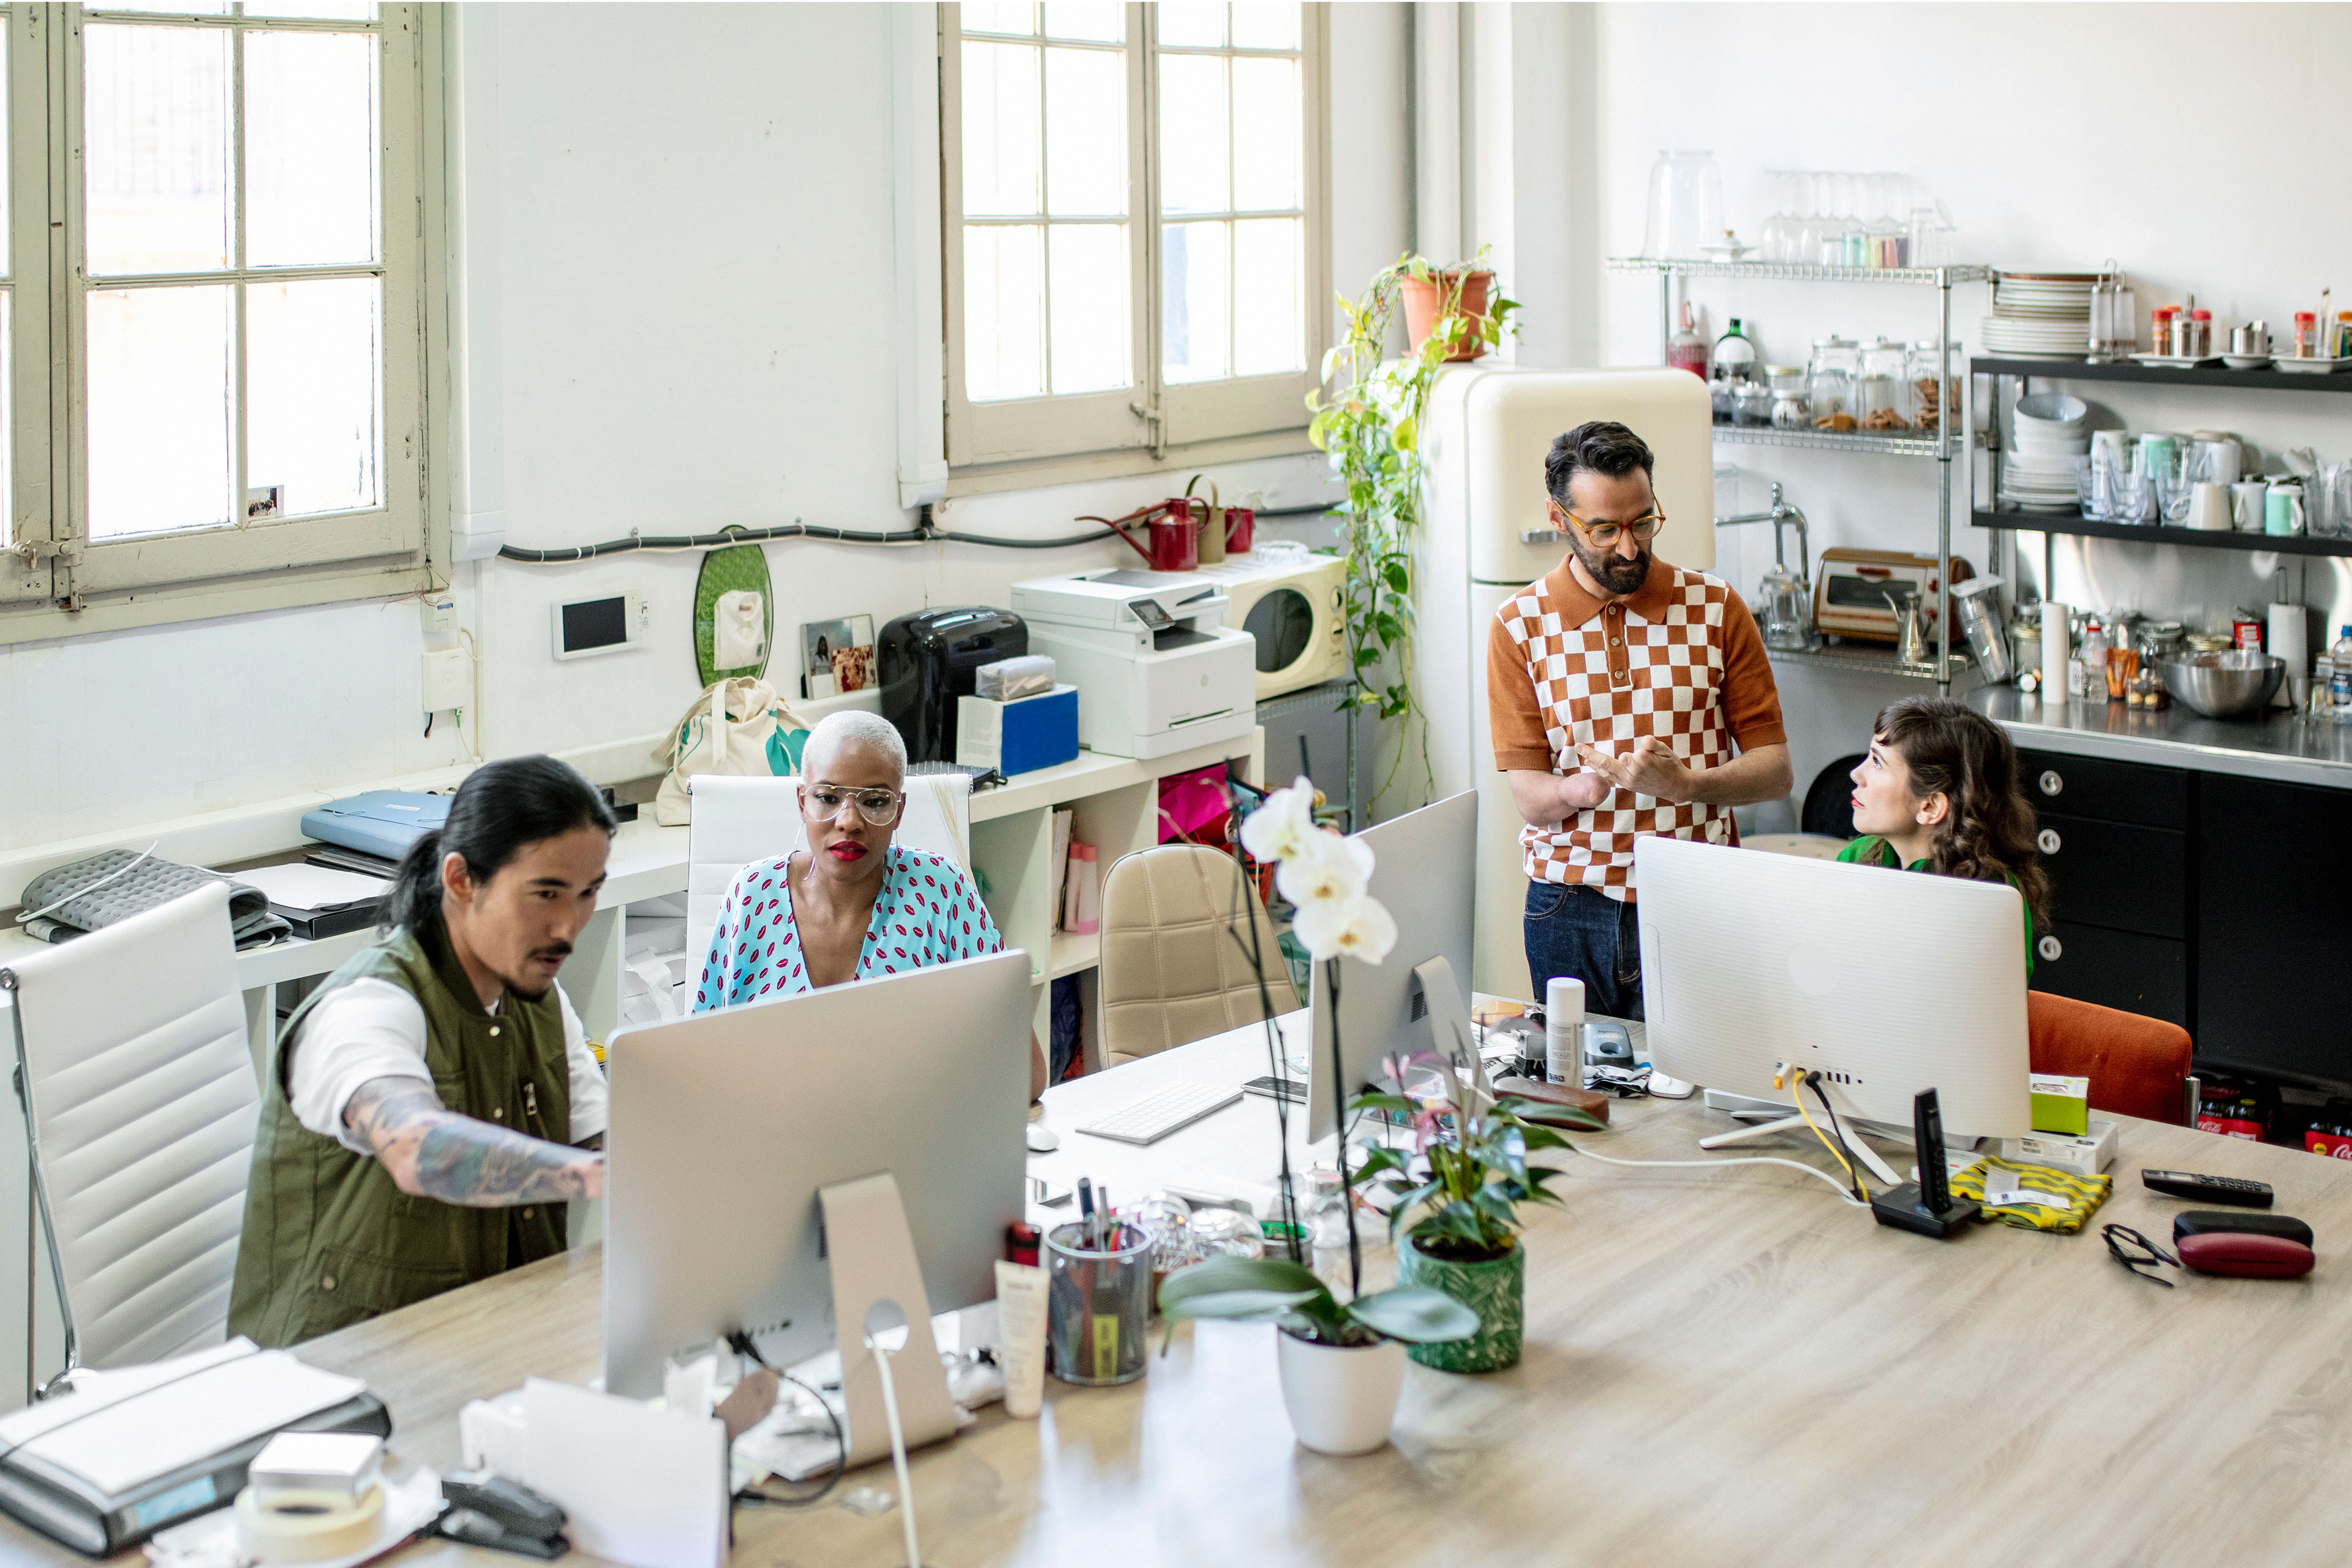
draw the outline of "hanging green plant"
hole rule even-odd
[[[1339,512],[1347,567],[1344,597],[1352,704],[1384,719],[1410,720],[1418,710],[1412,693],[1412,547],[1421,525],[1420,428],[1438,367],[1450,360],[1471,359],[1499,344],[1516,303],[1494,289],[1484,246],[1470,261],[1443,269],[1411,253],[1375,275],[1359,300],[1339,301],[1344,322],[1342,340],[1323,357],[1320,388],[1307,396],[1310,440],[1329,458],[1347,490]],[[1399,359],[1383,360],[1383,345],[1407,286],[1434,291],[1433,326]]]

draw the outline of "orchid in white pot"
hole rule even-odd
[[[1468,1339],[1479,1330],[1478,1315],[1437,1290],[1409,1285],[1363,1295],[1360,1250],[1352,1222],[1349,1225],[1349,1298],[1343,1302],[1301,1262],[1289,1195],[1286,1118],[1283,1120],[1285,1201],[1289,1258],[1217,1258],[1174,1272],[1162,1285],[1159,1302],[1167,1320],[1210,1318],[1275,1322],[1282,1331],[1277,1345],[1286,1406],[1301,1442],[1322,1452],[1361,1453],[1384,1444],[1402,1388],[1405,1346]],[[1378,964],[1397,941],[1394,920],[1367,890],[1375,858],[1369,847],[1315,823],[1313,784],[1303,776],[1288,788],[1274,790],[1241,826],[1241,844],[1255,859],[1276,865],[1276,889],[1296,908],[1292,931],[1314,961],[1326,963],[1328,991],[1337,1004],[1342,957]],[[1342,1194],[1351,1194],[1358,1181],[1349,1168],[1338,1008],[1333,1006],[1331,1090],[1341,1131],[1338,1143]],[[1270,1054],[1280,1055],[1270,1016],[1267,1025]]]

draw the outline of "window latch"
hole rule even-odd
[[[1148,443],[1155,458],[1164,457],[1164,418],[1158,403],[1130,402],[1130,411],[1149,426],[1150,434]]]
[[[60,542],[48,540],[26,539],[10,547],[9,552],[16,554],[28,565],[36,565],[53,559],[62,559],[69,564],[79,562],[83,554],[80,542],[77,540]]]

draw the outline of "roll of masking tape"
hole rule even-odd
[[[264,1563],[289,1563],[318,1562],[349,1555],[373,1545],[381,1528],[384,1501],[383,1487],[373,1484],[356,1500],[323,1490],[292,1489],[271,1491],[265,1499],[250,1485],[238,1494],[234,1506],[240,1543],[245,1554]]]

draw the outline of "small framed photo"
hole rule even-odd
[[[263,487],[248,487],[246,491],[246,521],[249,522],[278,518],[284,515],[284,488],[281,484]]]
[[[863,689],[875,683],[875,639],[872,616],[863,615],[802,625],[801,643],[803,652],[803,696],[812,700],[846,694]]]

